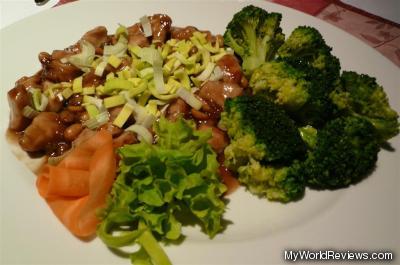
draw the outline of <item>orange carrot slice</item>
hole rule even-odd
[[[104,131],[99,131],[92,137],[76,146],[57,166],[45,165],[39,175],[36,183],[39,193],[47,202],[54,213],[65,226],[75,235],[79,237],[88,237],[95,234],[97,225],[100,222],[96,215],[97,210],[105,205],[106,198],[111,188],[116,176],[116,161],[111,133]]]

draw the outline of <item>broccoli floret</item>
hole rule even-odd
[[[294,122],[281,108],[266,98],[259,96],[242,96],[225,100],[225,110],[221,116],[221,122],[226,129],[231,139],[239,141],[244,137],[249,135],[255,139],[251,144],[252,148],[254,144],[265,152],[262,160],[270,162],[289,162],[305,152],[306,147]]]
[[[307,102],[295,114],[294,119],[299,123],[303,125],[311,125],[320,128],[329,120],[335,117],[337,113],[337,109],[328,95],[336,88],[340,75],[340,63],[337,57],[331,54],[331,47],[328,46],[320,33],[314,28],[306,26],[301,26],[294,29],[283,45],[278,49],[278,61],[283,61],[299,71],[303,73],[303,79],[312,84],[309,88],[308,92],[309,96]]]
[[[382,141],[386,141],[395,136],[399,133],[399,125],[397,112],[391,108],[386,94],[382,86],[377,83],[375,78],[362,74],[350,71],[343,71],[341,78],[341,84],[331,95],[333,102],[337,105],[339,109],[350,114],[351,115],[360,116],[371,122],[379,134]]]
[[[309,97],[309,93],[312,83],[306,80],[306,74],[303,72],[298,70],[287,63],[282,61],[278,62],[276,61],[272,61],[263,64],[254,71],[250,79],[249,85],[252,89],[254,93],[266,96],[279,105],[282,105],[287,111],[295,111],[302,107],[307,101]]]
[[[242,96],[232,99],[225,100],[225,109],[221,116],[221,125],[226,128],[231,141],[224,151],[225,157],[225,163],[228,168],[237,172],[239,181],[243,184],[252,192],[261,196],[265,196],[269,199],[274,200],[279,200],[285,202],[296,199],[304,192],[304,182],[294,161],[301,159],[305,156],[306,146],[301,137],[299,131],[295,125],[294,121],[290,119],[283,109],[266,98],[257,96]]]
[[[277,13],[269,13],[261,8],[250,5],[244,8],[233,16],[232,20],[229,23],[224,34],[224,40],[225,44],[232,48],[236,54],[240,56],[242,60],[242,67],[245,75],[250,76],[254,69],[256,68],[266,61],[273,59],[277,50],[284,41],[284,35],[280,26],[281,14]]]
[[[326,44],[320,32],[314,28],[307,26],[299,26],[293,30],[291,34],[285,42],[286,43],[279,48],[279,57],[302,57],[316,53],[315,50],[319,49]]]
[[[338,108],[333,102],[330,96],[333,90],[336,85],[328,85],[327,83],[318,81],[318,77],[313,79],[311,74],[307,79],[312,81],[312,85],[308,91],[309,95],[308,101],[303,105],[301,109],[292,114],[293,118],[302,126],[306,125],[310,125],[318,128],[322,128],[326,123],[328,121],[338,116]]]
[[[272,100],[277,104],[282,106],[297,123],[301,125],[311,125],[319,128],[335,115],[337,111],[329,96],[332,90],[330,86],[319,81],[316,77],[320,71],[306,65],[300,65],[300,61],[296,64],[292,64],[284,60],[267,62],[263,64],[254,71],[250,79],[249,85],[255,94],[263,95]]]
[[[337,57],[333,56],[331,53],[332,48],[328,46],[322,36],[317,29],[306,26],[299,26],[294,30],[278,51],[278,55],[279,59],[283,59],[301,68],[308,67],[318,70],[312,74],[314,78],[319,77],[320,81],[323,81],[328,84],[332,84],[333,81],[339,78],[340,72],[340,63]]]
[[[305,188],[302,169],[296,159],[291,166],[284,166],[264,165],[254,159],[250,159],[250,161],[247,165],[239,167],[238,170],[239,179],[240,183],[245,184],[248,190],[252,193],[261,197],[265,196],[268,200],[275,200],[283,202],[289,202],[300,198],[304,193]]]
[[[379,142],[374,128],[370,122],[362,118],[349,116],[345,116],[329,121],[326,126],[317,132],[315,147],[309,152],[306,160],[303,164],[303,168],[305,173],[306,181],[310,187],[321,189],[333,189],[345,187],[360,180],[369,172],[374,168],[379,150]]]

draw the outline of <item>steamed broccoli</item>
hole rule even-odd
[[[309,97],[309,93],[312,82],[306,80],[306,74],[303,72],[296,69],[286,62],[271,61],[263,64],[254,71],[251,77],[249,85],[252,89],[254,93],[266,96],[279,105],[290,111],[295,111],[302,107],[307,101]]]
[[[336,105],[332,101],[329,95],[334,89],[339,81],[340,73],[340,64],[338,59],[331,54],[331,49],[325,42],[321,34],[314,28],[303,26],[296,28],[278,50],[276,59],[263,64],[256,69],[251,76],[249,85],[255,93],[263,94],[271,99],[276,103],[283,106],[285,109],[299,125],[310,125],[320,128],[329,120],[335,117],[337,113]]]
[[[285,202],[296,199],[302,195],[304,191],[304,185],[299,172],[299,167],[295,166],[297,159],[304,158],[306,147],[295,124],[280,107],[264,97],[256,96],[241,96],[233,99],[229,99],[225,101],[225,109],[221,116],[221,125],[227,128],[227,132],[231,139],[231,143],[225,148],[225,163],[228,168],[237,171],[239,180],[243,184],[252,192],[261,196],[265,196],[269,199],[274,200],[279,200]]]
[[[333,102],[344,112],[351,115],[360,116],[371,122],[379,134],[382,141],[386,141],[393,137],[399,133],[399,124],[398,119],[399,115],[391,108],[386,95],[382,86],[376,83],[376,79],[364,74],[359,74],[355,72],[343,71],[341,78],[341,84],[331,95]]]
[[[302,140],[297,128],[294,123],[281,108],[272,102],[262,97],[256,96],[242,96],[232,99],[225,100],[225,111],[221,114],[222,124],[228,128],[228,135],[234,140],[238,141],[249,135],[255,140],[251,147],[255,147],[263,150],[264,154],[262,159],[269,162],[287,162],[292,160],[305,152],[306,147]]]
[[[277,104],[282,106],[297,123],[301,125],[311,125],[319,128],[323,126],[326,121],[334,117],[337,112],[337,108],[333,103],[329,96],[334,86],[329,86],[318,79],[316,71],[320,71],[307,66],[303,66],[293,65],[283,60],[278,61],[271,61],[263,64],[254,71],[250,79],[249,85],[255,94],[264,96],[272,100]]]
[[[253,193],[270,199],[286,202],[299,198],[304,192],[305,186],[321,189],[333,189],[345,187],[359,181],[374,168],[381,143],[400,133],[398,115],[390,106],[383,88],[377,84],[374,78],[352,72],[345,72],[340,76],[340,62],[317,29],[306,26],[296,27],[285,41],[279,25],[281,18],[280,14],[270,13],[253,6],[248,6],[235,15],[229,24],[224,35],[225,43],[233,49],[242,59],[242,67],[249,78],[249,86],[252,91],[253,96],[243,96],[225,101],[225,109],[221,116],[221,124],[226,128],[231,141],[224,151],[226,166],[237,173],[239,181]]]
[[[311,73],[312,78],[316,78],[328,85],[332,85],[334,81],[338,79],[340,75],[340,63],[337,57],[331,54],[332,48],[328,46],[322,36],[317,29],[306,26],[300,26],[293,30],[291,34],[284,43],[278,50],[278,58],[290,62],[293,66],[304,69],[307,68],[308,72],[310,67],[315,72]]]
[[[251,5],[247,6],[237,13],[234,16],[227,26],[224,36],[224,40],[225,44],[233,49],[235,53],[241,57],[243,70],[246,75],[250,76],[254,69],[263,63],[274,58],[276,51],[284,41],[284,35],[280,26],[281,14],[277,13],[270,13],[260,8]]]
[[[267,199],[284,202],[292,201],[300,198],[304,193],[305,188],[302,169],[298,161],[294,160],[292,164],[287,166],[267,164],[262,163],[251,158],[249,162],[246,166],[242,166],[238,168],[239,181],[247,187],[250,192],[261,197],[265,196]]]
[[[331,101],[330,95],[336,85],[331,85],[325,84],[317,79],[311,77],[307,80],[312,80],[312,86],[310,86],[310,90],[308,91],[309,97],[307,102],[303,105],[301,109],[292,114],[293,118],[301,125],[311,125],[317,128],[320,128],[324,126],[326,122],[334,118],[338,115],[338,109],[336,105]]]
[[[315,145],[308,153],[308,157],[302,164],[306,181],[310,187],[324,189],[326,188],[331,189],[345,187],[358,181],[374,168],[379,150],[379,141],[373,126],[369,121],[358,117],[346,116],[329,121],[326,126],[317,132]]]

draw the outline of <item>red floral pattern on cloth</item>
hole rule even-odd
[[[400,25],[357,9],[342,3],[340,0],[265,0],[276,3],[310,14],[338,27],[355,36],[375,49],[390,60],[395,64],[400,67]],[[77,0],[60,0],[56,6],[75,1]]]
[[[398,66],[400,67],[400,43],[399,39],[400,35],[400,27],[395,25],[395,23],[389,23],[381,19],[368,16],[346,8],[337,4],[333,3],[322,10],[317,16],[317,17],[322,19],[329,23],[334,25],[353,35],[377,50]]]

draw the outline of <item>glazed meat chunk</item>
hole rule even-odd
[[[55,142],[61,138],[63,133],[64,129],[59,120],[59,115],[55,113],[51,112],[43,112],[36,116],[33,120],[31,124],[26,128],[22,136],[19,140],[19,143],[22,149],[29,152],[34,152],[41,151],[45,150],[47,145],[51,143]]]
[[[67,63],[63,63],[58,59],[53,58],[53,56],[45,52],[39,53],[39,61],[41,62],[43,71],[42,74],[42,79],[57,83],[62,82],[68,82],[81,75],[82,71],[78,68],[71,64]]]

